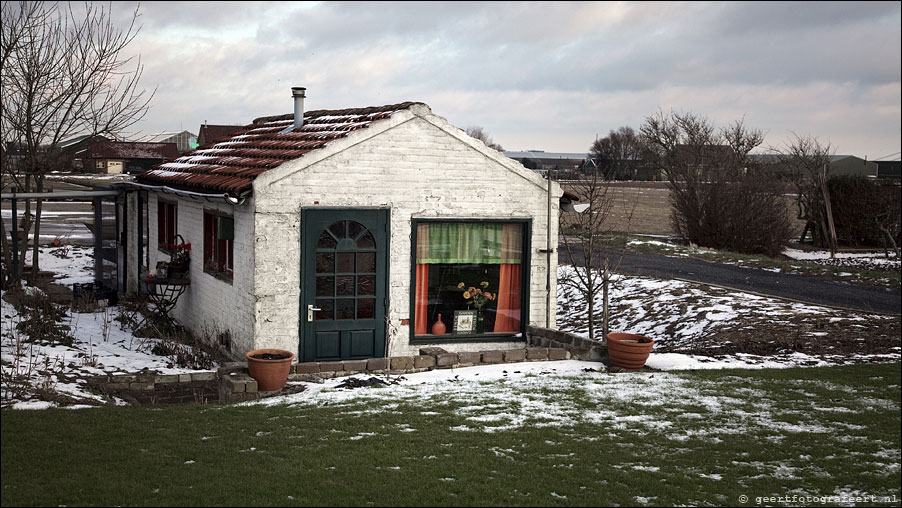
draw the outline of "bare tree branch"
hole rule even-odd
[[[123,54],[139,32],[137,8],[126,27],[119,27],[112,20],[110,8],[87,3],[82,11],[69,4],[19,1],[4,3],[2,9],[2,47],[0,81],[2,85],[2,108],[0,114],[5,152],[14,146],[25,153],[22,165],[13,165],[6,156],[0,171],[23,192],[43,192],[46,173],[61,167],[59,142],[79,134],[117,136],[119,132],[133,125],[144,117],[155,92],[139,88],[143,67],[139,58]],[[40,227],[41,203],[35,205],[32,281],[39,271],[38,242]],[[31,214],[31,202],[25,200],[25,214]],[[20,266],[24,269],[24,254],[20,259]],[[6,279],[5,283],[20,283]]]

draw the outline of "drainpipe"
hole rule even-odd
[[[552,188],[551,170],[547,171],[547,211],[546,234],[546,319],[545,328],[550,330],[551,326],[551,257],[553,250],[551,246],[552,242],[551,234]]]

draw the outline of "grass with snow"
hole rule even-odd
[[[464,377],[344,391],[327,387],[247,406],[107,407],[86,410],[2,411],[2,488],[4,505],[492,505],[742,505],[739,497],[869,495],[900,498],[900,363],[803,369],[611,374],[577,371],[565,376],[551,372],[485,381]]]

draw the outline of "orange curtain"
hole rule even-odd
[[[500,264],[500,276],[494,332],[520,332],[520,304],[521,300],[520,296],[521,264]]]
[[[427,333],[427,329],[428,319],[427,314],[428,296],[429,264],[416,264],[415,317],[414,315],[415,335],[422,335]]]

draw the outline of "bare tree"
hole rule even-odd
[[[824,143],[810,136],[803,137],[793,134],[795,139],[781,148],[771,148],[772,152],[776,153],[783,169],[788,172],[790,180],[795,188],[798,218],[806,222],[800,239],[803,243],[809,231],[814,243],[819,246],[835,249],[830,231],[826,197],[828,196],[827,187],[827,180],[829,176],[830,160],[835,151],[829,142]]]
[[[46,173],[61,166],[60,142],[74,135],[115,135],[142,119],[155,92],[138,88],[143,69],[139,59],[124,55],[125,50],[139,33],[137,8],[126,27],[121,29],[112,20],[110,7],[98,7],[90,3],[81,8],[53,3],[19,1],[4,3],[2,7],[2,73],[2,107],[1,115],[4,145],[21,147],[25,154],[22,167],[14,167],[4,159],[2,175],[9,178],[20,192],[43,192]],[[24,228],[26,240],[33,224],[34,249],[32,257],[32,283],[39,270],[38,243],[40,232],[41,201],[36,201],[33,221],[27,221]],[[31,202],[25,200],[25,217],[31,219]],[[5,283],[19,285],[20,281],[7,279]],[[24,268],[24,254],[20,259],[20,267]],[[4,259],[8,258],[5,246]]]
[[[484,142],[488,147],[496,150],[500,152],[504,152],[504,148],[500,144],[494,143],[490,135],[484,131],[483,127],[477,126],[473,126],[466,129],[466,134],[474,138]]]
[[[595,162],[597,168],[606,174],[606,178],[621,180],[635,179],[635,171],[644,159],[645,145],[641,136],[635,130],[628,126],[624,126],[610,132],[606,137],[596,140],[590,148],[589,155]]]
[[[611,181],[602,171],[596,171],[566,182],[566,191],[579,198],[579,203],[588,208],[576,213],[562,209],[560,218],[562,233],[561,240],[568,259],[574,266],[574,270],[567,276],[559,279],[559,285],[575,290],[586,302],[586,315],[589,339],[597,340],[596,297],[602,293],[601,326],[602,337],[607,337],[609,318],[609,300],[608,296],[613,274],[619,266],[625,252],[606,249],[606,237],[613,233],[611,224],[618,205]],[[636,204],[636,200],[624,206],[627,230]]]
[[[763,131],[747,128],[741,119],[719,130],[707,118],[690,113],[673,113],[666,115],[660,112],[648,118],[640,129],[649,149],[647,153],[650,161],[662,169],[668,181],[672,206],[672,226],[682,238],[701,246],[747,253],[763,253],[773,256],[778,255],[789,239],[791,225],[783,199],[783,186],[778,180],[750,162],[749,153],[764,142]]]

